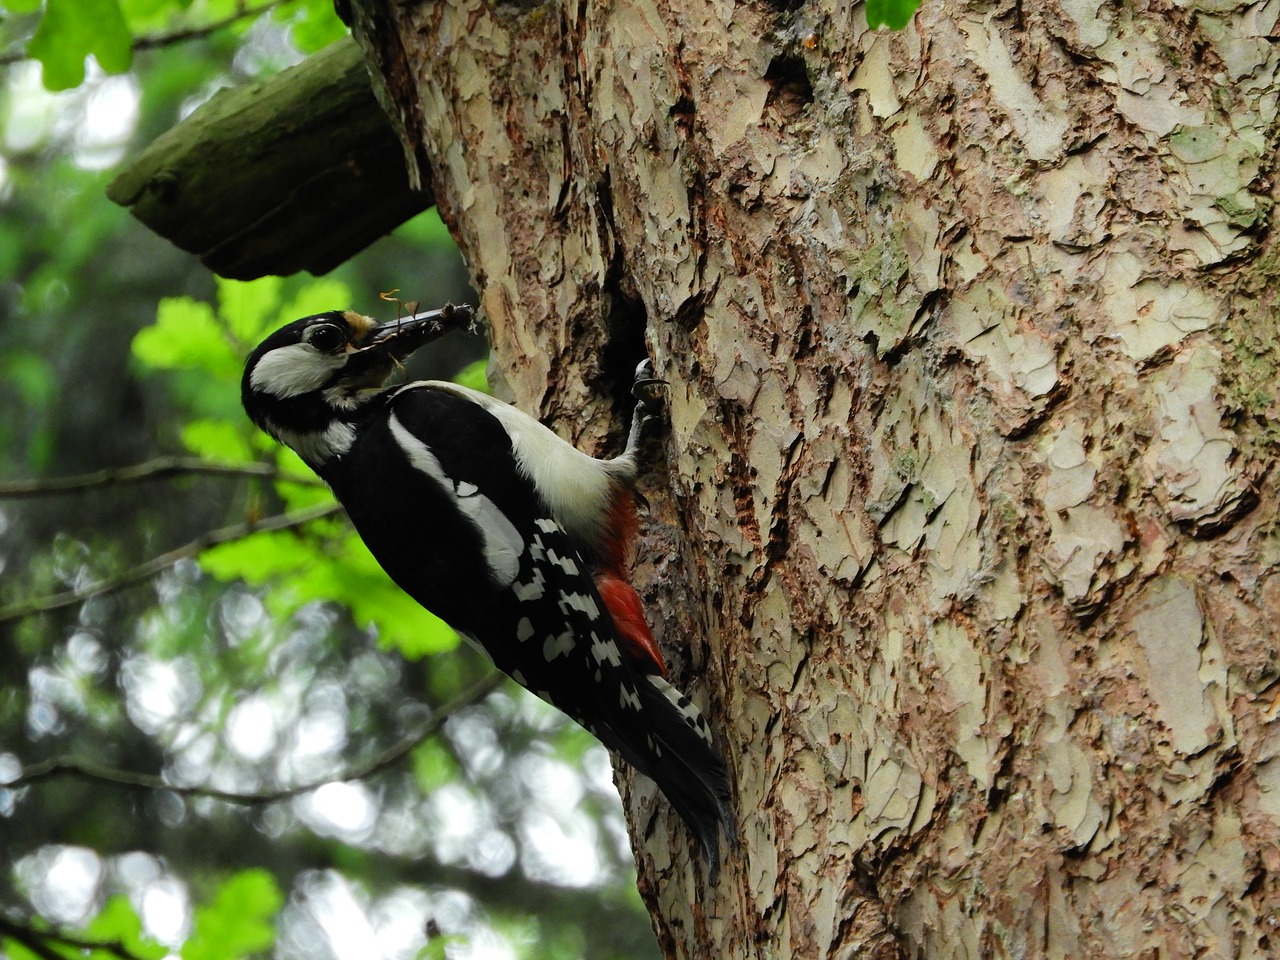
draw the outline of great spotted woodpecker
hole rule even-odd
[[[386,381],[401,360],[452,326],[469,322],[473,311],[460,305],[379,325],[357,313],[337,311],[301,318],[270,335],[249,355],[242,383],[242,402],[253,423],[297,452],[335,492],[363,540],[392,579],[413,598],[483,648],[501,670],[587,728],[604,744],[654,780],[700,841],[713,881],[719,866],[719,831],[734,837],[726,769],[702,714],[671,684],[626,569],[637,522],[633,490],[642,428],[654,410],[644,363],[633,391],[638,401],[625,452],[610,461],[589,457],[516,408],[456,384],[432,380],[387,387]]]

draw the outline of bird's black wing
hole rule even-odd
[[[718,828],[729,823],[727,773],[700,712],[661,677],[640,675],[622,651],[617,630],[580,555],[517,467],[510,437],[495,416],[478,417],[475,403],[447,391],[420,384],[397,392],[360,429],[359,438],[330,481],[368,547],[391,577],[418,602],[483,647],[502,671],[576,720],[656,783],[697,834],[711,864],[718,863]],[[375,486],[354,486],[350,477],[368,477]],[[478,588],[458,591],[459,576]]]

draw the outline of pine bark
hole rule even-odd
[[[623,777],[644,892],[668,957],[1271,957],[1280,947],[1280,588],[1277,510],[1277,260],[1271,228],[1277,143],[1277,3],[930,3],[901,34],[867,31],[861,4],[687,0],[509,5],[460,0],[359,8],[357,28],[413,160],[429,162],[439,203],[472,268],[509,394],[586,448],[605,453],[626,427],[621,390],[643,348],[669,383],[670,425],[644,489],[653,506],[636,572],[676,676],[717,726],[734,775],[742,844],[709,889],[688,835],[648,784]]]

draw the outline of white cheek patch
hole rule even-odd
[[[345,364],[345,357],[324,354],[304,342],[274,349],[263,356],[254,367],[249,384],[254,390],[282,399],[301,395],[318,389],[328,381],[336,370]]]

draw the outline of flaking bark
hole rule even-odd
[[[1277,132],[1276,4],[931,4],[899,35],[868,32],[859,4],[745,5],[709,0],[519,6],[459,3],[387,5],[357,21],[377,66],[398,71],[388,89],[415,156],[428,158],[440,204],[472,267],[510,394],[582,444],[606,447],[624,420],[609,398],[646,345],[670,387],[670,431],[645,491],[655,506],[637,572],[676,677],[718,726],[734,776],[743,845],[712,890],[704,887],[688,835],[646,782],[625,783],[642,885],[669,957],[1264,957],[1274,955],[1280,911],[1280,696],[1275,295],[1277,259],[1270,231]]]

